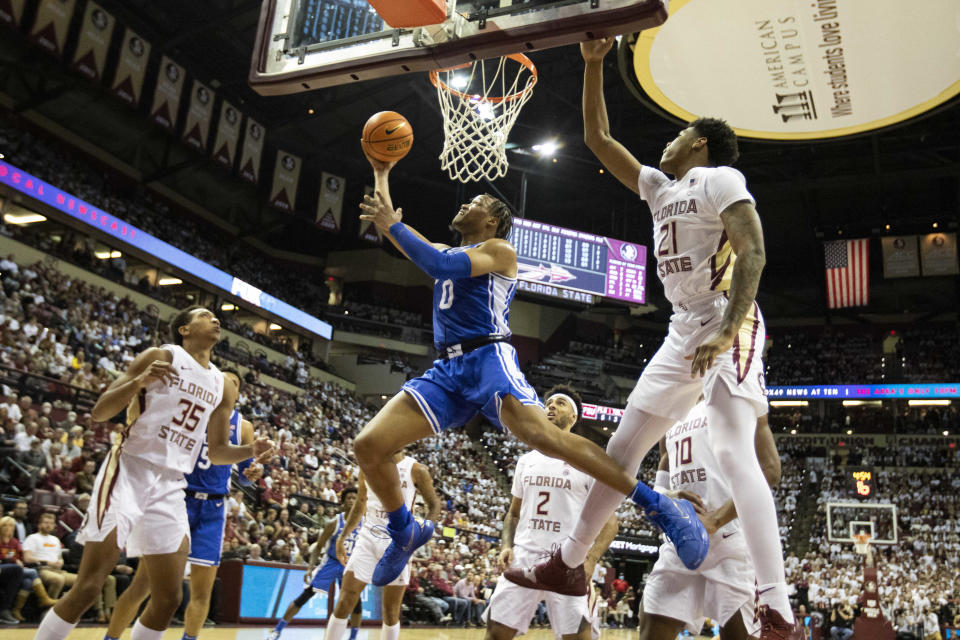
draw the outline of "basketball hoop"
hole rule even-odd
[[[862,533],[853,535],[855,551],[858,555],[867,555],[868,553],[872,536],[868,533]]]
[[[485,178],[491,180],[504,176],[508,168],[505,147],[509,133],[515,123],[520,110],[530,97],[538,78],[538,73],[532,61],[524,55],[517,53],[494,59],[477,61],[444,69],[429,71],[430,82],[436,87],[444,123],[444,146],[440,156],[441,166],[451,178],[465,183]]]

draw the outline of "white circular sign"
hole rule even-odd
[[[639,34],[634,53],[634,70],[640,86],[657,105],[686,122],[701,116],[724,117],[741,136],[783,140],[806,140],[851,135],[895,124],[930,110],[960,93],[960,2],[956,0],[925,0],[916,3],[888,0],[670,0],[671,15],[663,26]]]

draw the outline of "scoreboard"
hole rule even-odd
[[[599,296],[640,304],[645,304],[646,274],[646,246],[525,219],[514,219],[512,231],[508,239],[517,251],[519,273],[518,278],[523,281],[546,284],[556,287],[584,292]]]

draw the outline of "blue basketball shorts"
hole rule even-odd
[[[224,533],[226,510],[224,499],[204,500],[189,496],[185,496],[185,502],[190,528],[191,546],[188,558],[188,562],[195,564],[219,567]]]
[[[496,428],[504,429],[499,416],[503,397],[511,395],[524,405],[543,406],[534,389],[526,380],[520,369],[514,348],[506,342],[496,342],[479,348],[455,358],[435,360],[432,368],[419,377],[409,380],[402,389],[416,401],[435,433],[439,434],[449,428],[462,426],[478,413],[482,413]]]
[[[320,591],[329,592],[333,582],[340,584],[344,571],[344,567],[338,561],[328,557],[327,561],[323,565],[316,569],[310,584],[311,588],[315,591]]]

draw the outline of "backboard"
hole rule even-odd
[[[667,18],[667,0],[448,0],[448,18],[443,24],[407,29],[390,29],[365,0],[264,0],[249,75],[250,85],[261,95],[286,94],[377,78],[449,67],[481,59],[572,44],[589,39],[635,32],[661,24]]]
[[[828,502],[826,506],[827,541],[854,544],[855,540],[854,536],[860,533],[867,533],[871,535],[870,543],[876,545],[896,544],[898,540],[897,509],[894,504],[854,502]]]

